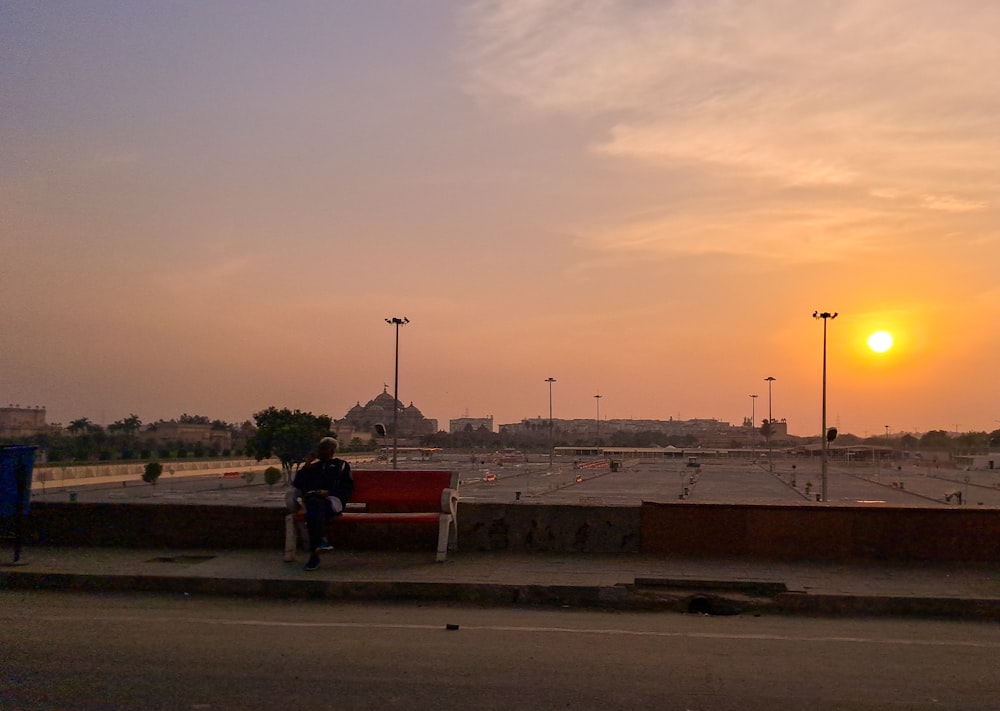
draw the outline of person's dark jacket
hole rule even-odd
[[[354,485],[349,463],[338,458],[333,458],[328,460],[317,460],[303,467],[297,472],[293,482],[293,487],[301,492],[305,498],[311,491],[327,490],[330,496],[338,498],[345,506],[353,493]]]

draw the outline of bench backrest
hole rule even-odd
[[[378,470],[352,469],[355,487],[348,510],[364,503],[364,510],[369,512],[392,513],[430,512],[441,510],[441,495],[445,489],[458,487],[458,472],[442,470]]]

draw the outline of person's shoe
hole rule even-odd
[[[327,539],[323,539],[319,545],[317,549],[318,552],[326,552],[334,550],[334,548]]]
[[[307,562],[304,567],[304,571],[312,571],[317,569],[319,565],[320,561],[319,557],[314,552],[309,558]]]

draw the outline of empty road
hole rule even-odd
[[[439,606],[348,604],[313,601],[261,601],[155,595],[89,595],[73,593],[0,592],[0,707],[7,709],[240,709],[263,708],[334,709],[741,709],[979,709],[995,707],[1000,688],[1000,629],[994,624],[958,622],[737,617]]]

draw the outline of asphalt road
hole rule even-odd
[[[266,708],[338,709],[838,709],[994,709],[1000,688],[1000,629],[995,624],[919,621],[731,617],[401,605],[352,605],[305,601],[285,602],[128,595],[0,592],[0,707],[7,709],[243,709]]]

